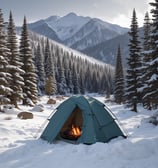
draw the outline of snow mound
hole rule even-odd
[[[41,104],[37,104],[39,105],[35,105],[32,109],[31,111],[40,112],[44,111],[44,106]]]

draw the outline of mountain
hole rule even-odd
[[[98,19],[92,19],[87,23],[76,33],[68,39],[64,41],[64,45],[65,43],[68,47],[69,46],[74,49],[81,50],[85,49],[88,47],[95,46],[95,45],[100,43],[106,40],[112,39],[113,38],[127,31],[126,30],[126,29],[119,27],[120,26],[110,24],[106,22],[104,22]]]
[[[126,59],[129,55],[129,46],[128,48],[129,40],[129,34],[127,33],[120,35],[108,40],[106,40],[92,47],[87,48],[83,50],[81,50],[81,52],[87,55],[91,56],[96,59],[100,60],[106,63],[113,65],[115,65],[117,53],[118,45],[122,46],[121,47],[121,52],[123,65],[126,66],[127,62],[126,63]],[[144,30],[143,31],[143,27],[139,28],[139,33],[140,41],[142,42]]]
[[[50,18],[45,19],[45,21],[52,30],[54,30],[60,39],[62,41],[63,41],[69,38],[75,34],[75,33],[79,31],[81,27],[85,25],[90,19],[89,17],[78,16],[74,13],[70,13],[65,16],[61,17],[58,16],[57,18],[57,15],[55,20],[54,17],[55,16],[48,17]]]
[[[126,34],[120,35],[112,39],[108,40],[105,41],[100,43],[95,46],[87,48],[81,51],[82,52],[95,58],[104,62],[108,63],[112,65],[115,65],[116,58],[118,45],[120,44],[121,46],[122,61],[125,66],[126,64],[126,59],[129,54],[128,45],[129,41],[129,37],[128,33],[124,33]]]
[[[55,31],[50,27],[48,25],[44,20],[40,20],[38,21],[33,24],[28,24],[28,28],[33,31],[37,33],[45,36],[58,42],[62,42],[61,41]]]
[[[113,38],[128,31],[128,29],[127,28],[123,28],[117,25],[111,24],[107,22],[105,22],[99,19],[87,17],[79,16],[74,13],[70,13],[62,17],[56,16],[51,16],[43,20],[38,21],[30,24],[28,24],[28,28],[33,31],[46,36],[47,37],[51,39],[64,44],[72,48],[80,51],[86,49],[87,47],[91,47],[96,45],[106,40],[112,39]]]

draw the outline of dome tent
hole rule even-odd
[[[68,141],[68,142],[77,143],[92,144],[96,142],[107,142],[113,138],[120,136],[126,137],[126,135],[121,128],[116,118],[108,108],[102,103],[95,99],[91,97],[81,96],[72,96],[58,106],[55,113],[49,118],[48,119],[48,123],[41,136],[42,140],[46,140],[50,143],[58,139],[62,139]],[[74,126],[76,129],[77,127],[80,132],[80,133],[77,137],[71,130]]]

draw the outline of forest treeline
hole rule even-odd
[[[49,39],[35,34],[35,33],[29,31],[27,27],[26,17],[24,17],[23,25],[21,29],[19,38],[17,38],[16,29],[11,11],[10,14],[8,23],[4,22],[2,10],[0,10],[0,54],[1,58],[0,67],[0,104],[2,105],[8,103],[14,104],[17,108],[18,104],[16,103],[21,100],[24,105],[35,103],[37,102],[38,96],[47,94],[48,96],[56,94],[63,95],[83,94],[88,93],[96,93],[105,94],[106,90],[109,95],[112,91],[113,82],[114,76],[114,68],[110,65],[105,64],[87,57],[83,57],[82,54],[77,53],[67,50],[63,47]]]
[[[150,12],[151,12],[152,19],[149,18],[148,12],[145,14],[143,30],[144,30],[143,39],[140,39],[139,34],[139,29],[135,8],[133,11],[129,35],[129,54],[127,57],[127,66],[125,69],[122,64],[121,44],[118,44],[118,50],[116,56],[116,65],[115,67],[92,60],[91,59],[71,50],[66,49],[62,46],[47,38],[28,31],[27,26],[26,17],[24,17],[24,21],[20,33],[19,42],[18,40],[12,14],[10,11],[10,14],[8,24],[6,25],[3,19],[3,14],[1,9],[0,12],[0,106],[7,103],[14,104],[16,108],[18,106],[17,102],[20,101],[25,105],[37,102],[38,96],[47,94],[48,96],[55,94],[66,95],[94,93],[105,94],[108,98],[112,93],[114,96],[114,101],[119,104],[123,103],[137,113],[137,107],[140,103],[145,108],[150,110],[158,108],[158,13],[157,15],[158,7],[158,1],[156,0],[150,4],[152,8]]]

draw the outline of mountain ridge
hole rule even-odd
[[[71,12],[66,15],[61,17],[61,16],[54,15],[49,17],[48,18],[39,20],[33,23],[28,24],[28,28],[32,31],[39,34],[46,36],[48,38],[78,51],[95,58],[108,64],[114,65],[115,64],[115,60],[118,43],[122,46],[123,50],[124,57],[128,54],[127,49],[128,37],[127,32],[130,30],[127,28],[125,28],[115,24],[112,24],[97,18],[93,18],[89,17],[79,16],[76,14]],[[123,57],[123,62],[125,62],[125,57],[124,59]]]
[[[76,14],[71,12],[66,15],[62,17],[54,15],[49,17],[45,19],[40,20],[33,23],[28,24],[29,29],[45,36],[51,39],[62,43],[72,48],[80,51],[81,50],[94,46],[99,43],[113,38],[128,31],[128,28],[124,28],[118,25],[109,23],[101,20],[97,18],[93,18],[89,17],[79,16]],[[47,32],[43,30],[44,29],[48,30],[47,31]]]

